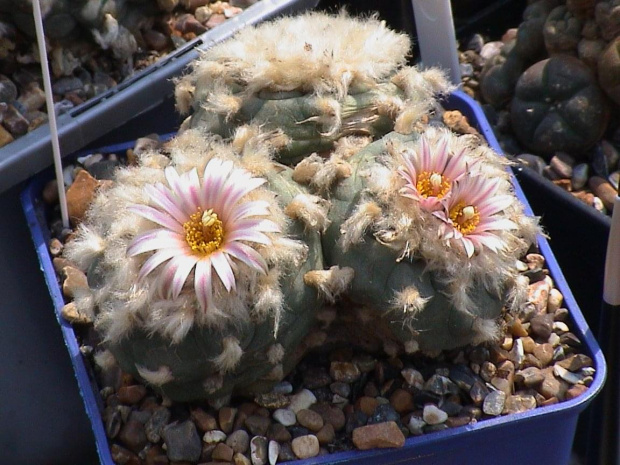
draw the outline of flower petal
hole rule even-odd
[[[170,259],[179,253],[178,249],[172,248],[166,249],[161,249],[147,259],[142,266],[139,272],[138,278],[139,280],[143,279],[156,268],[161,264],[166,261]]]
[[[269,202],[260,200],[258,201],[251,201],[245,202],[233,208],[230,214],[226,219],[227,223],[233,223],[242,218],[254,216],[265,216],[270,214],[269,207]]]
[[[225,246],[225,252],[229,254],[252,268],[265,272],[267,269],[267,264],[262,256],[252,248],[242,243],[234,242]]]
[[[225,235],[225,239],[226,243],[243,240],[262,244],[267,245],[271,245],[271,240],[265,235],[259,231],[250,230],[246,229],[239,229]]]
[[[164,212],[147,205],[132,205],[127,209],[141,216],[166,228],[181,234],[184,232],[182,225],[171,216]]]
[[[201,308],[205,313],[213,306],[212,297],[212,266],[209,258],[203,258],[196,263],[194,287],[198,302]]]
[[[158,228],[156,229],[150,230],[136,237],[127,248],[127,255],[131,257],[142,253],[159,249],[172,247],[183,250],[186,244],[182,236],[175,232],[165,229]]]
[[[235,278],[232,270],[222,251],[219,251],[214,253],[210,256],[212,265],[225,288],[228,291],[235,288]]]
[[[149,185],[145,186],[145,190],[149,196],[151,200],[163,210],[174,218],[178,222],[182,224],[187,220],[187,216],[179,206],[177,205],[176,200],[170,190],[162,184],[158,184],[156,185]]]
[[[171,260],[177,262],[177,269],[174,274],[170,289],[171,298],[177,298],[179,295],[190,273],[199,259],[194,255],[178,255]]]

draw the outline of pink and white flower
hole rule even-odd
[[[251,244],[271,245],[271,240],[265,233],[279,232],[279,226],[263,217],[269,215],[268,202],[260,200],[243,200],[247,195],[264,183],[264,179],[252,177],[250,173],[234,166],[232,162],[214,158],[207,163],[201,180],[196,169],[179,175],[173,167],[166,168],[165,175],[168,186],[160,183],[145,188],[152,205],[132,205],[130,210],[160,226],[137,236],[128,247],[127,254],[131,257],[150,252],[154,252],[143,264],[139,273],[140,280],[158,269],[158,275],[155,282],[162,298],[177,298],[193,270],[193,285],[201,310],[206,311],[214,306],[213,297],[214,271],[227,291],[234,290],[236,285],[235,272],[240,263],[259,272],[265,272],[268,266],[263,258]]]
[[[468,171],[465,155],[465,148],[453,154],[448,150],[448,137],[441,137],[435,147],[431,147],[426,137],[422,136],[420,140],[420,147],[418,151],[412,150],[406,150],[403,154],[404,166],[397,171],[406,182],[400,192],[402,196],[418,201],[421,207],[427,211],[434,211],[441,208],[441,200],[449,195],[454,182]]]
[[[506,194],[498,194],[503,179],[488,178],[480,175],[462,177],[455,181],[450,194],[441,201],[443,209],[432,213],[442,220],[445,226],[444,237],[449,240],[460,241],[464,248],[468,257],[472,257],[475,251],[484,246],[496,252],[504,248],[504,243],[498,233],[502,231],[516,229],[517,225],[501,213],[515,201],[513,196]]]

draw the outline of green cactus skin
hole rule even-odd
[[[331,132],[326,123],[329,117],[322,112],[319,98],[313,95],[303,95],[298,92],[283,92],[273,93],[263,92],[244,101],[239,111],[232,117],[216,113],[196,104],[189,127],[198,128],[229,138],[239,126],[251,123],[260,125],[264,131],[282,131],[290,141],[277,155],[279,161],[288,164],[295,164],[306,155],[331,149],[336,140],[349,135],[366,135],[378,138],[394,129],[394,120],[387,115],[379,113],[376,102],[387,99],[406,99],[405,93],[397,86],[388,82],[379,84],[376,88],[346,95],[340,103],[341,124],[337,131]],[[196,97],[196,102],[202,102],[199,90]]]

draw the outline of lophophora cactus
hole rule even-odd
[[[283,209],[307,190],[291,180],[291,168],[273,166],[266,150],[247,142],[240,152],[192,129],[166,145],[166,155],[155,151],[142,156],[139,166],[118,170],[113,186],[99,193],[92,203],[87,217],[65,248],[65,256],[87,273],[89,288],[74,297],[78,311],[96,317],[95,327],[123,370],[145,380],[170,398],[181,400],[208,398],[215,402],[225,401],[232,392],[259,393],[282,379],[303,353],[302,341],[313,322],[318,303],[316,291],[304,285],[303,274],[310,270],[323,268],[319,234],[310,221],[290,220]]]
[[[366,73],[398,37],[374,19],[363,20],[312,14],[259,27],[222,46],[216,61],[201,61],[197,67],[223,72],[215,84],[196,75],[180,82],[177,95],[209,96],[214,89],[238,89],[229,96],[241,109],[270,92],[286,91],[251,74],[247,75],[245,90],[239,87],[236,49],[246,50],[248,37],[271,44],[273,36],[292,26],[314,25],[312,35],[304,37],[313,61],[325,56],[324,47],[318,57],[311,53],[327,35],[340,64],[336,80],[323,79],[339,62],[332,59],[315,74],[290,72],[289,61],[279,74],[281,82],[289,80],[288,92],[303,90],[302,97],[260,103],[269,112],[246,121],[228,113],[216,113],[213,120],[205,99],[184,130],[161,150],[142,154],[138,166],[118,170],[113,186],[98,195],[65,251],[65,256],[88,274],[89,288],[74,296],[78,311],[94,316],[95,326],[122,369],[144,380],[174,400],[207,399],[218,405],[234,393],[260,393],[281,379],[310,347],[346,337],[352,344],[368,328],[386,343],[409,350],[431,352],[498,339],[502,314],[518,307],[527,284],[517,273],[517,261],[535,240],[537,221],[527,216],[512,189],[505,160],[472,136],[459,136],[435,125],[428,110],[438,108],[434,95],[443,76],[437,69],[423,75],[413,68],[395,70],[404,60],[405,50],[386,67]],[[322,115],[314,114],[310,139],[294,131],[296,112],[312,101],[331,100],[338,113],[342,102],[357,95],[350,90],[370,89],[373,104],[351,117],[368,125],[349,134],[336,118],[331,135],[321,133]],[[355,69],[342,53],[351,38],[372,37],[365,47],[376,52],[364,61],[357,55]],[[375,99],[390,100],[399,111],[380,133],[370,127],[383,116]],[[370,79],[374,76],[408,78],[406,96],[384,93],[387,84]],[[339,333],[338,315],[348,313],[358,317],[353,337]],[[330,32],[337,24],[344,39],[334,38]],[[227,81],[227,68],[234,69],[235,80]],[[277,70],[276,63],[265,63],[271,74]],[[400,127],[401,117],[414,124]],[[250,75],[263,83],[256,87]],[[383,135],[392,126],[399,130]]]
[[[239,126],[251,123],[260,125],[264,131],[270,131],[281,146],[279,156],[283,161],[294,162],[311,153],[331,149],[335,141],[346,135],[365,135],[377,138],[393,130],[408,134],[433,107],[436,95],[449,92],[451,88],[443,73],[436,69],[421,71],[405,65],[411,44],[408,35],[392,31],[376,18],[352,18],[344,12],[336,16],[315,12],[300,16],[281,19],[241,31],[235,39],[212,48],[193,64],[193,71],[177,82],[176,93],[177,106],[181,113],[193,112],[182,127],[198,127],[229,138]]]

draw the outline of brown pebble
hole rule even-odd
[[[245,421],[245,425],[248,430],[252,435],[257,436],[265,436],[266,433],[271,423],[269,418],[259,415],[250,415]]]
[[[327,403],[316,403],[311,406],[310,409],[320,414],[326,424],[331,424],[334,428],[335,431],[340,431],[345,425],[346,420],[345,415],[342,410],[337,407],[331,405]]]
[[[62,252],[64,247],[63,243],[58,239],[53,237],[50,241],[49,246],[49,251],[53,258],[54,257],[59,256]]]
[[[403,389],[396,389],[390,397],[390,403],[396,412],[397,412],[401,415],[412,411],[415,407],[413,400],[413,395],[409,392]]]
[[[353,429],[352,438],[353,442],[356,448],[362,450],[366,450],[376,448],[389,448],[402,447],[405,442],[405,438],[401,430],[394,421],[385,422],[368,425]]]
[[[319,442],[316,436],[312,435],[305,435],[293,439],[291,443],[291,447],[296,457],[300,459],[304,459],[314,457],[319,454]]]
[[[64,305],[61,310],[61,316],[67,321],[72,324],[80,325],[79,324],[85,325],[93,323],[93,319],[89,315],[85,315],[84,313],[79,311],[74,301],[71,301]]]
[[[145,431],[144,424],[137,420],[132,418],[130,418],[121,429],[118,435],[119,441],[130,450],[136,453],[140,452],[142,449],[148,442]]]
[[[191,410],[190,415],[191,420],[194,422],[199,431],[203,433],[208,431],[217,430],[218,428],[217,422],[215,418],[211,415],[206,412],[202,409],[198,407]]]
[[[147,391],[145,386],[140,384],[133,384],[135,385],[124,386],[120,387],[117,392],[117,396],[120,401],[124,404],[129,405],[135,405],[139,403],[145,396]]]
[[[227,18],[226,18],[224,14],[214,13],[209,18],[205,24],[206,29],[212,29],[216,27],[226,21]]]
[[[468,424],[471,423],[471,418],[468,416],[458,416],[454,417],[449,417],[445,422],[446,425],[451,428],[463,426]]]
[[[42,198],[44,202],[48,205],[53,205],[57,203],[59,198],[58,187],[57,181],[55,179],[46,183],[42,191]]]
[[[232,461],[234,453],[233,449],[229,446],[224,443],[220,442],[216,446],[212,454],[212,459],[215,461],[223,461],[227,462]]]
[[[470,125],[466,117],[458,110],[452,111],[444,111],[443,118],[444,124],[454,131],[460,134],[475,134],[479,133]]]
[[[308,429],[313,432],[319,431],[324,425],[324,421],[320,414],[312,410],[306,409],[301,409],[296,413],[297,422],[302,426]]]
[[[525,337],[529,336],[527,331],[524,327],[521,321],[517,318],[515,319],[514,319],[510,327],[511,334],[515,337]]]
[[[241,429],[232,433],[227,437],[225,442],[234,452],[245,453],[249,449],[250,439],[249,434],[245,430]]]
[[[334,381],[338,381],[348,383],[352,383],[358,380],[361,374],[360,370],[358,368],[355,364],[347,362],[343,362],[333,361],[330,365],[330,375]]]
[[[266,436],[268,439],[276,441],[280,443],[291,441],[292,437],[291,434],[285,426],[279,423],[275,422],[270,425],[267,431]]]
[[[595,195],[601,199],[605,207],[608,211],[612,212],[615,199],[617,195],[616,189],[605,179],[601,177],[597,176],[593,176],[588,179],[588,184],[590,188]]]
[[[61,271],[65,278],[62,285],[63,295],[69,299],[74,298],[77,292],[89,289],[87,278],[84,272],[72,266],[67,266]]]
[[[579,396],[588,390],[587,386],[583,384],[576,384],[572,386],[566,391],[565,399],[568,400],[573,399]]]
[[[577,371],[584,367],[589,367],[593,366],[593,362],[591,358],[584,354],[572,354],[565,359],[558,362],[556,364],[572,372]]]
[[[94,178],[85,170],[80,170],[77,175],[74,181],[66,192],[67,205],[69,217],[73,225],[79,224],[82,220],[94,197],[95,193],[99,186],[99,182]]]
[[[524,353],[529,354],[533,353],[534,350],[536,346],[535,342],[531,337],[527,336],[526,337],[522,337],[520,338],[522,342],[524,351]]]
[[[160,32],[153,29],[147,29],[142,35],[147,45],[154,50],[159,51],[163,51],[168,47],[169,43],[168,37]]]
[[[132,452],[125,448],[117,444],[112,444],[110,447],[110,452],[114,463],[122,464],[127,465],[140,465],[141,461],[139,457]]]
[[[233,429],[234,422],[237,411],[237,409],[230,407],[222,407],[218,413],[218,418],[220,430],[227,434],[232,433]]]
[[[326,424],[315,434],[321,445],[325,445],[330,443],[334,440],[335,434],[334,427],[330,424]]]
[[[534,396],[530,395],[511,395],[506,398],[504,406],[503,414],[510,414],[524,412],[536,408],[536,400]]]
[[[233,461],[235,465],[252,465],[252,463],[250,459],[244,455],[240,453],[235,453],[233,457]]]
[[[8,132],[5,128],[0,125],[0,147],[3,147],[7,145],[13,141],[14,139],[10,132]]]
[[[355,406],[364,413],[369,416],[373,414],[378,404],[376,397],[360,396],[356,402]]]
[[[542,344],[537,344],[532,354],[541,362],[542,366],[547,366],[553,360],[554,349],[552,345],[548,343]]]

